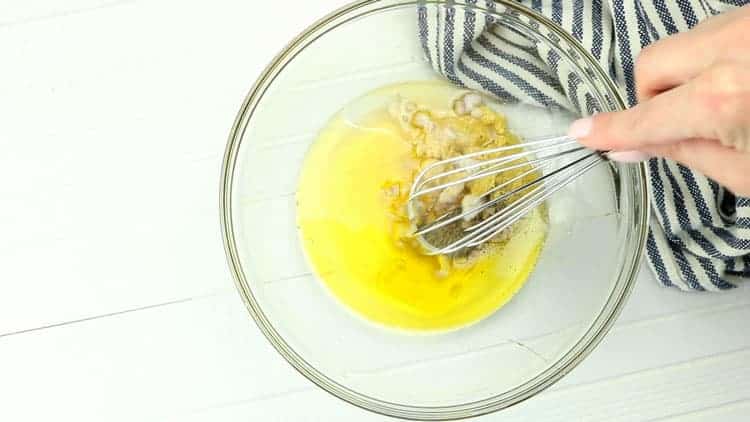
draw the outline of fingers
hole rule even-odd
[[[750,143],[746,138],[750,132],[750,67],[733,63],[721,63],[688,82],[643,102],[625,111],[598,114],[590,118],[577,121],[570,127],[569,134],[588,147],[599,150],[630,151],[645,151],[645,147],[675,143],[683,140],[697,138],[712,139],[742,149]]]
[[[708,124],[701,108],[696,105],[694,90],[689,83],[659,95],[624,111],[598,114],[590,118],[577,121],[570,127],[568,134],[577,139],[584,145],[593,149],[625,151],[630,150],[642,150],[645,146],[670,143],[689,138],[709,137],[710,132],[704,127]]]
[[[713,179],[730,190],[737,195],[744,196],[750,196],[750,153],[741,152],[722,145],[710,139],[692,139],[673,144],[653,146],[645,149],[644,153],[665,157],[678,162]]]
[[[615,113],[604,113],[574,122],[568,134],[592,149],[611,151],[608,155],[611,160],[631,162],[641,161],[653,156],[664,157],[678,162],[706,175],[741,196],[750,196],[750,56],[747,47],[750,43],[750,5],[709,19],[690,31],[667,37],[641,51],[635,66],[636,87],[639,104],[628,110]]]

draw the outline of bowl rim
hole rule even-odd
[[[270,85],[292,59],[308,44],[332,30],[362,15],[355,15],[320,33],[321,29],[341,18],[372,5],[386,4],[368,12],[368,14],[411,5],[429,4],[469,7],[490,15],[497,15],[496,11],[461,0],[360,0],[338,8],[303,30],[284,47],[264,69],[247,94],[236,116],[229,135],[223,159],[219,193],[220,222],[225,252],[232,277],[245,306],[260,330],[281,356],[296,370],[319,387],[336,397],[360,408],[383,415],[414,420],[453,420],[479,416],[507,408],[530,398],[554,384],[584,360],[601,341],[619,315],[633,288],[640,268],[647,238],[650,215],[650,194],[645,163],[635,165],[641,193],[640,204],[635,204],[642,214],[637,224],[637,252],[621,272],[628,275],[625,283],[615,283],[598,316],[570,349],[555,362],[531,379],[511,390],[474,402],[443,406],[416,406],[384,401],[349,389],[320,372],[292,349],[272,325],[256,300],[245,276],[237,248],[233,228],[232,199],[233,179],[239,148],[250,118]],[[565,41],[582,56],[598,75],[598,81],[606,84],[616,108],[621,110],[626,108],[622,95],[615,84],[590,53],[568,33],[553,21],[533,10],[509,0],[493,0],[506,9],[528,16]]]

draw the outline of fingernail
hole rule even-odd
[[[587,137],[591,131],[593,120],[590,118],[583,118],[575,121],[571,124],[568,130],[568,136],[578,139]]]
[[[608,153],[607,156],[610,160],[625,163],[634,163],[644,161],[653,157],[648,154],[638,151],[617,151]]]

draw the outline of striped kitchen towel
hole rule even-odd
[[[713,291],[733,288],[736,281],[750,276],[750,198],[737,197],[711,180],[674,162],[661,159],[651,159],[648,163],[654,213],[647,242],[647,256],[650,266],[662,284],[686,290]],[[517,100],[545,106],[557,105],[583,114],[591,114],[593,110],[584,94],[578,92],[578,77],[574,78],[557,53],[496,24],[479,12],[450,3],[440,6],[423,2],[418,8],[418,35],[426,56],[435,70],[458,85],[490,93],[504,100]],[[567,31],[590,52],[618,85],[631,106],[635,104],[634,59],[643,47],[665,36],[691,28],[707,17],[750,2],[746,0],[522,0],[522,4],[550,18]],[[500,7],[491,0],[468,0],[465,2],[493,10]]]

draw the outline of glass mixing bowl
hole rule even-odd
[[[341,306],[311,270],[299,240],[295,217],[295,191],[303,159],[317,133],[340,108],[366,92],[390,83],[438,78],[426,61],[417,36],[417,1],[361,1],[336,11],[303,32],[272,61],[255,84],[241,108],[228,141],[222,177],[221,208],[224,239],[229,262],[238,289],[256,323],[278,352],[303,375],[334,395],[362,408],[388,415],[416,419],[449,419],[473,416],[499,410],[533,396],[564,376],[591,351],[611,326],[633,286],[647,233],[649,211],[644,167],[604,163],[549,199],[550,228],[547,241],[535,271],[514,298],[493,315],[467,328],[436,334],[408,334],[371,325]],[[623,110],[624,103],[606,73],[574,39],[548,19],[511,2],[497,1],[493,11],[460,2],[426,2],[429,8],[470,8],[479,20],[491,15],[496,25],[507,25],[531,43],[547,44],[575,73],[576,82],[592,97],[590,112]],[[539,109],[533,114],[508,117],[512,129],[524,138],[563,133],[572,117],[554,109]]]

